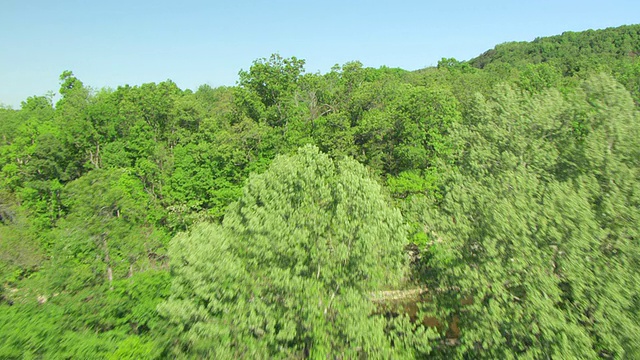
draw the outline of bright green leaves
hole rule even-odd
[[[267,108],[278,104],[281,97],[289,92],[289,88],[296,85],[297,80],[304,72],[304,67],[305,61],[294,57],[290,58],[282,58],[279,54],[274,54],[268,59],[262,59],[255,61],[248,72],[240,71],[240,85],[254,91],[259,97],[261,101]]]
[[[519,87],[530,92],[541,92],[547,89],[557,87],[560,82],[562,77],[560,71],[547,63],[540,63],[542,64],[528,65],[521,73],[518,82]]]
[[[44,253],[40,247],[34,229],[32,229],[25,215],[15,202],[7,197],[0,195],[0,304],[13,302],[15,295],[15,289],[21,280],[25,279],[37,272],[40,268],[45,260]]]
[[[388,206],[379,185],[369,178],[365,169],[352,160],[333,161],[313,147],[304,147],[293,157],[278,157],[264,174],[251,176],[241,197],[229,210],[221,227],[213,225],[200,225],[189,234],[180,235],[172,242],[171,255],[175,277],[172,298],[160,308],[169,318],[187,331],[186,339],[198,353],[213,355],[299,356],[306,353],[313,357],[323,357],[329,354],[351,357],[360,354],[375,354],[388,351],[390,345],[384,334],[384,320],[370,316],[373,306],[368,299],[369,292],[397,283],[403,274],[405,233],[400,214]]]
[[[473,351],[476,357],[503,358],[514,354],[537,357],[547,354],[568,354],[576,351],[573,356],[584,357],[589,345],[586,332],[562,316],[563,312],[555,306],[561,301],[560,279],[554,274],[554,258],[558,252],[566,254],[567,250],[557,250],[561,245],[546,236],[545,231],[555,231],[541,227],[545,220],[539,214],[550,199],[543,198],[544,187],[535,176],[524,169],[485,179],[486,183],[479,183],[469,177],[449,191],[443,202],[443,212],[450,216],[434,218],[428,225],[443,240],[430,263],[437,269],[438,287],[452,289],[435,297],[441,303],[441,311],[447,308],[455,314],[459,314],[462,346],[458,351]],[[584,238],[572,238],[574,242],[593,242],[592,235],[583,230]],[[582,344],[576,349],[563,348],[563,337],[569,337],[569,344]],[[462,305],[461,298],[473,299],[473,303]],[[562,212],[553,215],[562,218]]]
[[[354,142],[359,148],[354,155],[360,160],[385,175],[398,176],[405,171],[437,173],[438,162],[443,160],[451,150],[451,145],[448,139],[448,133],[451,126],[461,120],[458,102],[450,92],[440,89],[428,88],[420,86],[401,86],[397,85],[393,98],[387,99],[390,104],[382,109],[369,109],[362,117],[354,128]]]
[[[41,297],[46,302],[36,303],[35,298],[29,301],[2,308],[0,315],[0,358],[21,358],[25,357],[46,358],[106,358],[110,356],[117,358],[153,359],[159,357],[168,340],[162,338],[165,319],[161,319],[155,309],[158,303],[166,297],[168,289],[168,273],[164,271],[150,271],[136,274],[129,278],[115,281],[110,292],[105,288],[88,288],[77,294],[59,293],[47,294]],[[20,289],[17,295],[23,296],[24,289]]]
[[[279,158],[266,173],[252,178],[239,201],[226,215],[224,225],[252,239],[252,243],[263,241],[256,249],[265,260],[270,256],[284,262],[283,267],[288,268],[294,263],[295,274],[301,276],[315,276],[337,286],[356,286],[377,287],[383,281],[382,274],[350,268],[365,265],[358,262],[352,263],[355,259],[369,259],[389,269],[398,268],[399,253],[386,254],[382,260],[384,246],[393,249],[403,245],[399,213],[388,208],[383,197],[379,195],[381,189],[375,182],[369,179],[364,168],[353,161],[343,160],[335,164],[325,155],[320,154],[311,147],[304,147],[293,159]],[[311,262],[300,263],[302,252],[306,252],[311,251]],[[269,245],[274,237],[280,239],[280,244]],[[323,262],[330,259],[337,261],[324,266]],[[272,250],[263,254],[262,247]],[[395,271],[384,271],[391,275]],[[317,276],[318,266],[321,270]],[[338,277],[349,275],[343,279]],[[377,224],[368,226],[362,224]]]
[[[438,161],[450,153],[451,145],[448,139],[449,128],[461,120],[461,114],[459,110],[459,104],[451,92],[439,89],[416,87],[402,93],[401,97],[394,107],[393,113],[397,123],[399,142],[394,152],[400,171],[411,170],[423,170],[435,167]]]
[[[181,91],[173,81],[92,91],[67,70],[60,76],[60,99],[54,107],[50,96],[28,98],[19,110],[0,109],[0,302],[0,357],[85,358],[89,357],[146,358],[178,356],[217,357],[407,358],[425,356],[448,358],[638,358],[640,311],[640,169],[638,90],[637,26],[501,45],[468,63],[445,58],[435,67],[413,72],[383,67],[373,70],[353,61],[324,74],[305,74],[303,60],[276,55],[258,60],[240,74],[239,86]],[[404,284],[429,289],[428,300],[403,315],[400,307],[373,307],[370,293],[396,285],[401,276]],[[405,255],[401,248],[409,241],[414,272],[404,275]],[[172,278],[167,270],[166,237],[182,230],[170,246]],[[389,193],[404,213],[402,219],[381,193]],[[430,330],[422,326],[421,315],[429,315]],[[223,221],[214,225],[193,225],[204,221]],[[370,173],[387,186],[382,188],[370,178]],[[341,158],[351,156],[368,167]]]
[[[634,295],[638,287],[637,198],[638,169],[635,143],[640,125],[629,94],[608,76],[597,76],[585,82],[582,90],[566,96],[552,90],[535,95],[519,93],[507,87],[499,87],[487,101],[479,96],[467,117],[465,127],[456,127],[452,132],[457,149],[456,168],[449,173],[444,197],[438,203],[440,210],[425,210],[425,233],[438,240],[431,251],[429,281],[444,290],[433,297],[441,317],[446,320],[459,319],[461,346],[451,349],[458,357],[493,358],[560,356],[580,358],[619,357],[637,353],[639,347],[629,335],[637,333],[637,307]],[[577,120],[581,126],[580,132],[575,132]]]
[[[279,54],[274,54],[268,59],[260,59],[255,61],[249,71],[239,71],[239,82],[240,88],[248,92],[239,92],[243,107],[247,108],[249,116],[256,120],[265,120],[270,126],[286,126],[290,109],[294,104],[292,95],[297,88],[299,79],[304,72],[305,61],[294,57],[290,58],[282,58]]]
[[[160,251],[163,235],[153,230],[151,226],[156,211],[140,181],[125,170],[95,170],[75,181],[68,184],[61,196],[63,204],[68,213],[53,233],[56,240],[53,246],[56,256],[53,261],[55,265],[50,274],[53,287],[76,291],[90,284],[96,285],[111,282],[115,279],[128,277],[137,272],[146,270],[156,265],[149,261]]]

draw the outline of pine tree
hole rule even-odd
[[[403,274],[405,231],[400,213],[389,206],[378,184],[369,177],[365,168],[353,160],[347,159],[335,162],[314,147],[302,147],[295,156],[278,156],[266,173],[251,176],[240,199],[229,208],[222,225],[204,224],[173,239],[170,250],[174,280],[171,299],[160,306],[161,311],[184,332],[183,342],[194,355],[221,357],[282,357],[307,355],[313,358],[325,358],[330,354],[337,357],[352,358],[365,354],[387,358],[391,353],[391,343],[384,333],[385,319],[371,315],[375,308],[369,298],[370,292],[397,282]]]

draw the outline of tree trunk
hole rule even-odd
[[[107,279],[110,285],[110,290],[114,288],[112,287],[113,277],[113,273],[110,261],[109,251],[108,247],[107,236],[107,234],[103,232],[102,237],[105,256],[104,259],[105,263],[107,266]]]

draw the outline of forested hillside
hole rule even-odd
[[[412,72],[393,68],[367,68],[357,61],[338,65],[326,74],[306,73],[304,60],[276,55],[257,60],[239,74],[237,86],[183,90],[171,81],[97,90],[86,87],[70,70],[60,75],[59,101],[45,95],[26,98],[19,110],[0,107],[0,358],[88,359],[225,358],[438,358],[446,359],[575,358],[640,359],[640,24],[499,45],[469,62],[445,57],[434,67]]]

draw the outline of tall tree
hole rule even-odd
[[[386,357],[391,355],[391,344],[384,332],[385,322],[383,318],[371,315],[374,309],[369,297],[370,292],[398,281],[403,274],[405,232],[399,212],[389,207],[379,185],[369,178],[364,167],[349,159],[334,162],[315,148],[307,145],[291,157],[279,156],[264,174],[251,176],[240,199],[230,207],[221,226],[203,224],[173,240],[170,249],[174,279],[171,298],[160,307],[161,311],[184,331],[183,339],[191,352],[199,356],[232,357],[285,357],[306,355],[316,358],[324,358],[329,355],[348,358],[363,355]]]
[[[459,145],[455,170],[450,173],[444,198],[438,203],[440,207],[426,211],[425,229],[431,241],[431,285],[442,290],[434,295],[437,311],[448,321],[456,320],[460,330],[460,346],[450,349],[450,357],[500,358],[561,356],[583,358],[636,356],[640,345],[631,334],[637,333],[638,244],[637,239],[638,210],[637,193],[638,176],[637,149],[633,142],[640,128],[630,95],[608,76],[599,76],[585,82],[582,89],[567,97],[553,90],[535,96],[520,94],[508,87],[497,88],[491,99],[478,98],[463,127],[457,129],[454,136]]]
[[[304,72],[305,61],[296,57],[284,58],[278,54],[274,54],[268,59],[264,58],[255,61],[248,71],[240,71],[239,76],[240,89],[247,92],[238,91],[239,104],[246,109],[250,117],[257,121],[262,120],[273,126],[286,126],[290,115],[289,112],[292,107],[294,90],[298,87],[298,82]]]

